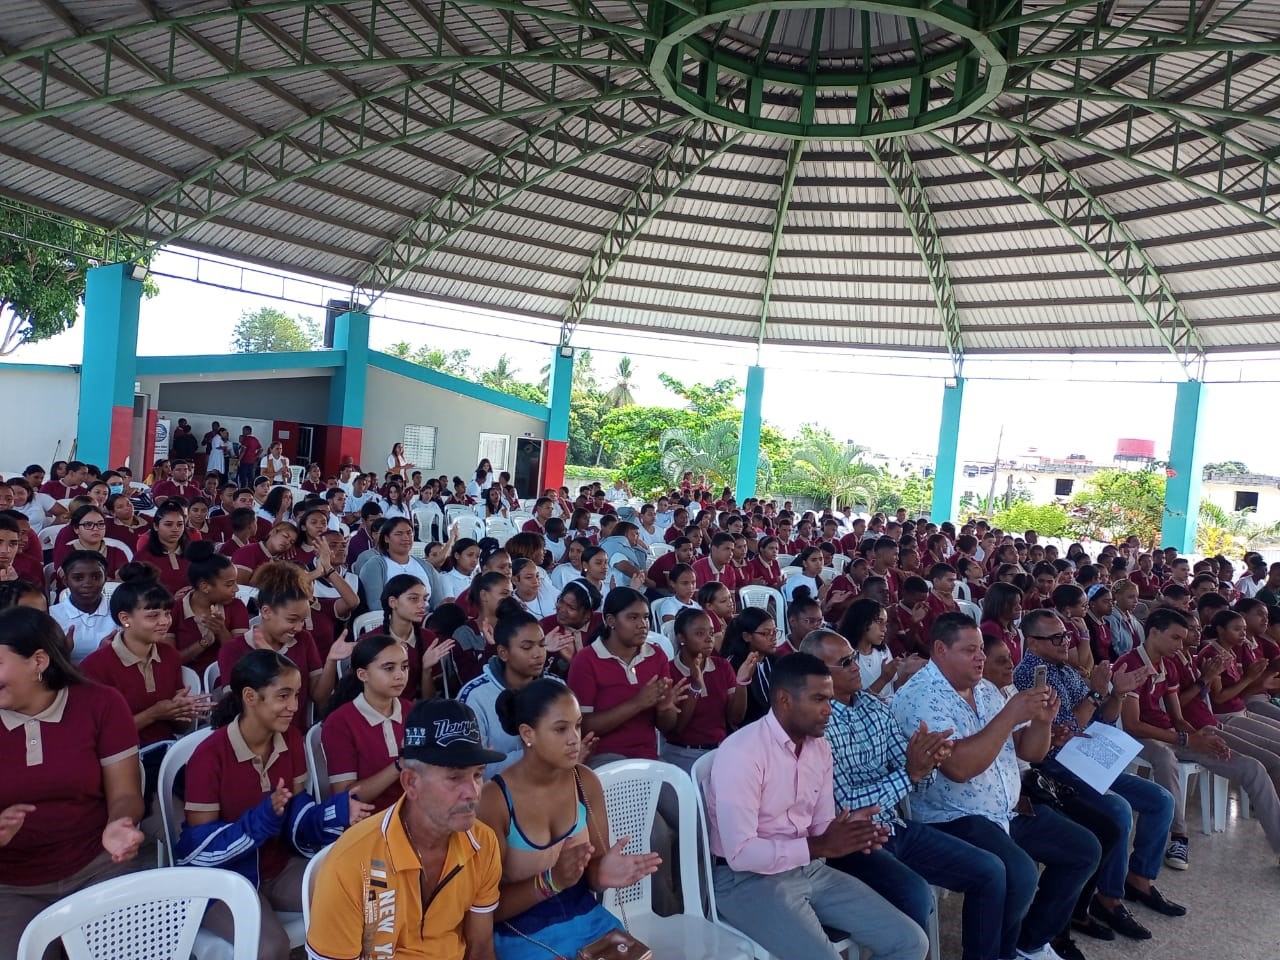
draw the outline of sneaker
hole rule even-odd
[[[1175,837],[1170,840],[1165,853],[1164,862],[1167,867],[1181,871],[1187,870],[1189,866],[1189,847],[1187,838]]]
[[[1017,949],[1017,956],[1023,960],[1063,960],[1050,944],[1047,943],[1037,949],[1031,950]]]

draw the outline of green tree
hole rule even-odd
[[[469,363],[471,353],[470,349],[462,349],[446,350],[421,346],[415,349],[404,340],[390,346],[386,352],[391,355],[439,372],[465,379],[474,379]]]
[[[742,388],[734,378],[720,379],[709,385],[699,384],[687,385],[665,373],[659,373],[659,380],[668,390],[683,399],[691,412],[704,420],[720,417],[733,410],[733,405],[738,395],[742,393]]]
[[[615,375],[614,384],[606,395],[612,408],[616,408],[634,405],[634,397],[631,390],[632,366],[630,357],[623,357],[619,361]]]
[[[811,436],[796,449],[789,477],[790,484],[807,495],[828,500],[833,511],[843,504],[864,504],[870,507],[875,503],[881,472],[878,468],[865,462],[861,457],[868,449],[853,443],[843,444],[826,437]]]
[[[650,406],[630,406],[607,411],[603,416],[595,435],[597,441],[603,443],[607,454],[612,453],[616,458],[620,476],[629,482],[637,493],[649,494],[669,487],[669,479],[663,470],[660,443],[662,435],[668,430],[692,425],[692,418],[688,412],[668,407]]]
[[[1029,529],[1034,530],[1042,537],[1056,538],[1066,536],[1068,528],[1068,516],[1066,508],[1056,503],[1037,505],[1025,502],[1019,502],[995,513],[991,518],[991,523],[1005,531],[1017,536]]]
[[[1257,523],[1252,510],[1228,511],[1209,501],[1201,501],[1197,529],[1197,552],[1206,555],[1239,555],[1250,549],[1258,549],[1272,545],[1280,538],[1280,524],[1265,525]]]
[[[479,382],[486,387],[503,392],[511,392],[514,385],[520,382],[513,364],[507,354],[502,353],[493,366],[479,373]]]
[[[0,210],[0,331],[0,356],[10,355],[23,344],[49,339],[75,324],[79,307],[84,297],[88,270],[119,255],[105,243],[101,232],[82,223],[16,204],[5,204]],[[144,296],[153,297],[159,290],[149,276],[144,283]]]
[[[1227,461],[1210,463],[1204,465],[1203,470],[1206,475],[1210,473],[1238,475],[1250,473],[1247,467],[1242,461]]]
[[[709,423],[671,428],[662,434],[659,441],[662,467],[666,479],[675,482],[686,472],[691,472],[697,477],[706,476],[712,487],[735,486],[741,445],[739,421],[723,418]],[[772,478],[772,466],[762,454],[759,459],[758,485],[764,489]]]
[[[1154,467],[1150,469],[1130,471],[1121,469],[1100,470],[1085,481],[1085,488],[1071,499],[1072,515],[1068,523],[1068,533],[1074,537],[1089,537],[1097,540],[1112,541],[1135,535],[1146,545],[1158,546],[1165,509],[1165,475]]]
[[[304,351],[316,349],[320,342],[320,336],[315,322],[301,315],[294,317],[272,307],[263,307],[253,311],[246,311],[242,313],[233,331],[232,348],[237,353],[258,353]]]

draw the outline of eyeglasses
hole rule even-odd
[[[764,630],[752,631],[752,635],[763,637],[767,639],[776,639],[777,635],[777,629],[773,629],[771,630]]]
[[[1038,639],[1045,640],[1057,646],[1061,646],[1066,644],[1068,635],[1065,631],[1047,635],[1029,635],[1027,639]]]
[[[95,530],[106,529],[106,523],[102,521],[83,521],[78,525],[78,529]]]
[[[852,654],[845,657],[838,661],[838,665],[842,668],[848,668],[853,664],[856,658],[856,655]]]

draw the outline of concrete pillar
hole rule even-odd
[[[1197,380],[1177,383],[1164,514],[1162,519],[1161,546],[1174,546],[1183,554],[1195,551],[1203,467],[1203,456],[1198,436],[1198,426],[1204,398],[1204,384]]]
[[[381,473],[382,464],[361,464],[361,455],[369,350],[369,317],[367,313],[349,312],[335,318],[333,349],[346,351],[344,365],[336,369],[330,383],[328,427],[325,445],[325,471],[336,473],[342,463],[349,457],[352,462]]]
[[[942,411],[936,460],[930,520],[935,523],[956,519],[958,508],[958,498],[956,484],[958,469],[957,447],[962,411],[965,380],[957,378],[943,387]]]
[[[765,369],[757,364],[748,368],[740,435],[740,447],[736,480],[734,491],[735,498],[740,505],[747,498],[756,496],[757,477],[759,464],[760,441],[762,418],[761,413],[765,374]]]
[[[115,263],[88,270],[85,300],[84,352],[80,380],[76,458],[105,470],[123,465],[130,454],[131,446],[139,314],[143,283],[132,278],[133,263]],[[147,472],[150,464],[135,464],[132,469],[140,479]]]
[[[549,412],[546,441],[543,462],[543,488],[559,488],[564,482],[567,459],[574,360],[574,348],[567,346],[555,346],[551,363],[549,387]]]

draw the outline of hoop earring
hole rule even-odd
[[[43,671],[38,671],[36,678],[38,683],[43,683]]]

